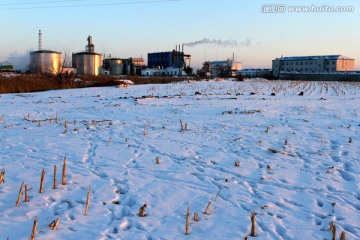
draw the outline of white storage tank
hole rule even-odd
[[[72,67],[77,69],[77,74],[84,75],[90,75],[97,76],[101,74],[102,73],[102,69],[103,63],[101,54],[95,53],[95,47],[93,43],[92,42],[92,36],[88,36],[87,40],[89,44],[87,44],[84,52],[74,53],[72,55]]]
[[[62,54],[63,53],[54,51],[46,50],[40,50],[38,51],[30,52],[30,63],[29,68],[30,72],[35,73],[57,74],[61,72],[62,68]]]
[[[102,68],[102,55],[97,53],[91,52],[82,52],[78,53],[73,53],[72,56],[72,67],[77,69],[77,73],[81,75],[92,75],[97,76],[101,74]]]

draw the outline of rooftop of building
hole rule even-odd
[[[132,58],[133,61],[143,61],[145,60],[141,57],[139,58]]]
[[[172,51],[165,51],[161,52],[154,52],[148,53],[148,55],[151,54],[171,54],[174,52]],[[181,51],[174,51],[177,53],[184,53]]]
[[[83,52],[72,53],[74,54],[72,55],[98,55],[102,56],[103,55],[98,53],[92,52],[83,51]]]
[[[211,61],[210,64],[213,66],[219,65],[230,64],[240,64],[243,62],[236,61],[232,61],[232,62],[228,60],[219,60],[215,61]]]
[[[351,58],[341,55],[320,55],[318,56],[299,56],[283,57],[279,58],[280,60],[285,61],[295,61],[312,60],[317,60],[320,58],[322,58],[328,60],[336,60],[340,59],[349,60],[353,60],[355,59]]]
[[[60,52],[49,50],[39,50],[37,51],[33,51],[29,52],[33,54],[34,53],[50,53],[63,54]]]
[[[265,71],[269,71],[272,69],[268,68],[249,68],[240,70],[238,71],[242,72],[256,72]]]

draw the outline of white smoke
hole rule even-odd
[[[184,43],[185,46],[193,47],[198,45],[207,44],[212,44],[225,47],[234,47],[238,46],[238,44],[236,40],[225,40],[217,39],[219,40],[213,39],[203,38],[202,40],[194,41],[195,42]]]
[[[250,39],[248,38],[246,38],[245,41],[241,42],[241,44],[239,45],[243,46],[248,47],[252,45],[252,43]]]
[[[17,52],[10,53],[10,54],[7,59],[6,62],[12,65],[13,65],[14,69],[17,70],[25,71],[29,69],[28,68],[30,61],[30,51],[27,51],[27,52],[20,54]]]
[[[247,39],[239,44],[236,40],[230,40],[232,39],[227,40],[215,39],[204,38],[201,40],[199,40],[187,43],[184,43],[184,46],[194,47],[198,45],[207,44],[212,44],[223,47],[236,47],[240,45],[241,46],[251,46],[251,40],[247,38]]]

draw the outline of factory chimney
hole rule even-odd
[[[42,35],[41,30],[39,30],[38,39],[38,49],[39,51],[42,50]]]

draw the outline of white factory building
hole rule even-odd
[[[285,57],[277,58],[272,61],[272,68],[274,77],[278,77],[282,73],[323,73],[354,71],[355,64],[355,60],[351,58],[340,55],[323,55],[321,56],[303,56]]]
[[[171,67],[167,67],[169,68],[148,68],[141,70],[141,75],[144,76],[178,76],[180,75],[184,76],[188,75],[182,69]]]

